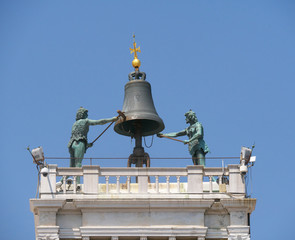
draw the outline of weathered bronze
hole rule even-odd
[[[87,149],[93,146],[93,143],[88,143],[87,136],[89,130],[89,126],[92,125],[102,125],[107,123],[116,121],[119,117],[115,117],[106,119],[94,120],[88,119],[88,110],[82,107],[79,107],[81,108],[77,111],[76,118],[76,122],[73,124],[71,137],[69,142],[68,145],[69,150],[71,159],[70,162],[70,167],[81,167],[81,164]]]
[[[135,139],[135,146],[133,152],[130,156],[128,162],[129,168],[133,163],[138,167],[142,167],[143,165],[150,166],[150,159],[148,154],[144,152],[144,148],[142,146],[142,137],[156,134],[164,129],[164,123],[157,113],[153,102],[150,83],[146,81],[146,75],[144,72],[140,72],[139,70],[140,62],[137,57],[137,52],[140,52],[140,47],[136,48],[136,44],[134,39],[134,48],[129,50],[134,54],[134,60],[138,59],[139,64],[134,65],[135,71],[129,74],[129,82],[125,86],[125,93],[122,111],[126,117],[125,122],[121,117],[116,123],[114,127],[115,132],[122,135],[129,136]]]
[[[138,167],[142,167],[144,163],[148,167],[150,166],[150,162],[148,154],[144,152],[144,148],[142,146],[142,136],[149,136],[158,133],[164,129],[164,124],[162,120],[158,115],[155,108],[152,97],[151,91],[151,87],[149,83],[143,79],[145,77],[145,73],[136,71],[128,76],[134,78],[129,81],[125,86],[125,93],[123,106],[122,110],[126,117],[125,122],[121,117],[116,123],[114,129],[117,133],[122,135],[129,136],[135,139],[135,147],[133,152],[130,156],[128,162],[129,168],[133,163]]]
[[[177,132],[164,134],[162,133],[157,134],[158,137],[166,137],[170,138],[173,137],[177,137],[187,135],[189,138],[189,140],[184,140],[183,142],[184,144],[188,144],[190,154],[192,155],[193,164],[196,165],[201,165],[205,166],[205,156],[209,151],[209,149],[203,138],[204,136],[204,132],[202,124],[199,122],[194,111],[191,110],[186,113],[185,112],[186,122],[187,123],[191,125],[187,128],[181,131]]]
[[[156,111],[152,97],[151,89],[151,85],[146,81],[138,77],[145,74],[139,73],[135,75],[137,75],[138,79],[134,79],[128,82],[125,86],[125,93],[123,106],[122,110],[126,117],[126,121],[123,121],[123,119],[119,119],[116,123],[114,129],[116,132],[122,135],[134,137],[139,121],[141,124],[141,130],[142,136],[147,136],[152,135],[158,133],[164,129],[164,124],[162,120],[158,115]]]

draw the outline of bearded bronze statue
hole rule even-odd
[[[188,145],[189,151],[192,156],[193,164],[196,165],[201,165],[205,166],[205,156],[209,151],[209,149],[203,138],[204,136],[204,132],[202,124],[199,122],[197,118],[195,113],[191,110],[185,113],[186,121],[187,124],[190,124],[190,126],[181,131],[177,132],[169,133],[165,134],[161,133],[157,134],[158,137],[176,137],[183,136],[187,135],[189,138],[189,140],[184,140],[183,142]]]

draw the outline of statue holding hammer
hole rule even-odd
[[[186,113],[185,112],[186,122],[187,123],[191,125],[187,128],[179,132],[164,134],[160,133],[156,135],[159,137],[166,137],[175,140],[183,142],[184,144],[188,144],[190,154],[192,155],[193,164],[196,165],[201,165],[205,166],[205,156],[209,151],[209,149],[203,138],[204,136],[204,132],[202,124],[199,122],[197,118],[195,113],[191,110]],[[183,141],[175,139],[172,138],[174,137],[185,136],[186,134],[189,138],[189,140],[185,140]]]
[[[112,123],[117,120],[120,116],[124,117],[124,115],[121,111],[117,111],[119,114],[119,116],[111,118],[96,120],[94,120],[88,119],[88,110],[82,107],[79,107],[81,108],[77,111],[76,118],[76,122],[73,124],[71,137],[69,142],[68,145],[69,150],[71,159],[70,163],[70,167],[81,167],[81,165],[84,155],[86,152],[88,148],[92,147],[93,144],[102,134],[96,138],[93,142],[89,143],[88,144],[87,135],[89,130],[89,126],[92,125],[103,125],[110,122]]]

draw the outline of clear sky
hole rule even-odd
[[[2,161],[1,218],[0,230],[2,239],[34,239],[34,219],[29,207],[29,199],[35,196],[37,181],[37,172],[26,147],[43,146],[46,157],[69,157],[67,146],[77,110],[81,105],[89,110],[89,119],[111,118],[123,106],[124,86],[128,80],[128,73],[132,71],[130,49],[132,45],[132,34],[136,33],[136,40],[142,51],[139,56],[143,66],[139,69],[147,73],[147,80],[151,83],[154,102],[158,113],[165,123],[165,132],[177,131],[186,128],[184,113],[190,109],[195,111],[205,130],[205,139],[211,151],[208,157],[239,156],[241,145],[250,146],[256,142],[254,153],[258,158],[252,173],[252,197],[258,198],[256,208],[251,217],[251,229],[252,239],[291,239],[295,213],[293,175],[294,170],[295,118],[294,108],[295,44],[295,1],[251,0],[197,1],[39,1],[1,0],[0,5],[0,98],[3,108],[1,120],[1,157]],[[87,157],[129,157],[135,144],[129,138],[119,135],[110,128],[84,156]],[[152,148],[145,150],[153,157],[190,157],[187,148],[181,143],[155,137]],[[162,166],[166,167],[191,165],[191,160],[152,160],[152,166]],[[126,160],[96,160],[95,164],[103,166],[126,166]],[[90,129],[89,140],[93,140],[106,126],[95,126]],[[56,163],[60,166],[68,166],[68,160],[51,160],[47,163]],[[220,161],[207,159],[208,166],[221,166]],[[153,139],[147,136],[147,145]]]

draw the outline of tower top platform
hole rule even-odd
[[[94,239],[136,239],[141,240],[152,239],[167,239],[171,240],[194,239],[249,239],[249,216],[255,208],[256,199],[246,198],[244,177],[240,172],[240,165],[229,165],[223,168],[196,166],[189,166],[182,168],[115,168],[95,166],[83,166],[79,168],[58,167],[57,165],[49,165],[49,174],[45,177],[41,175],[39,191],[39,198],[30,200],[31,210],[35,215],[36,239],[83,239],[87,240]],[[82,180],[82,184],[77,184],[76,179],[79,175]]]

